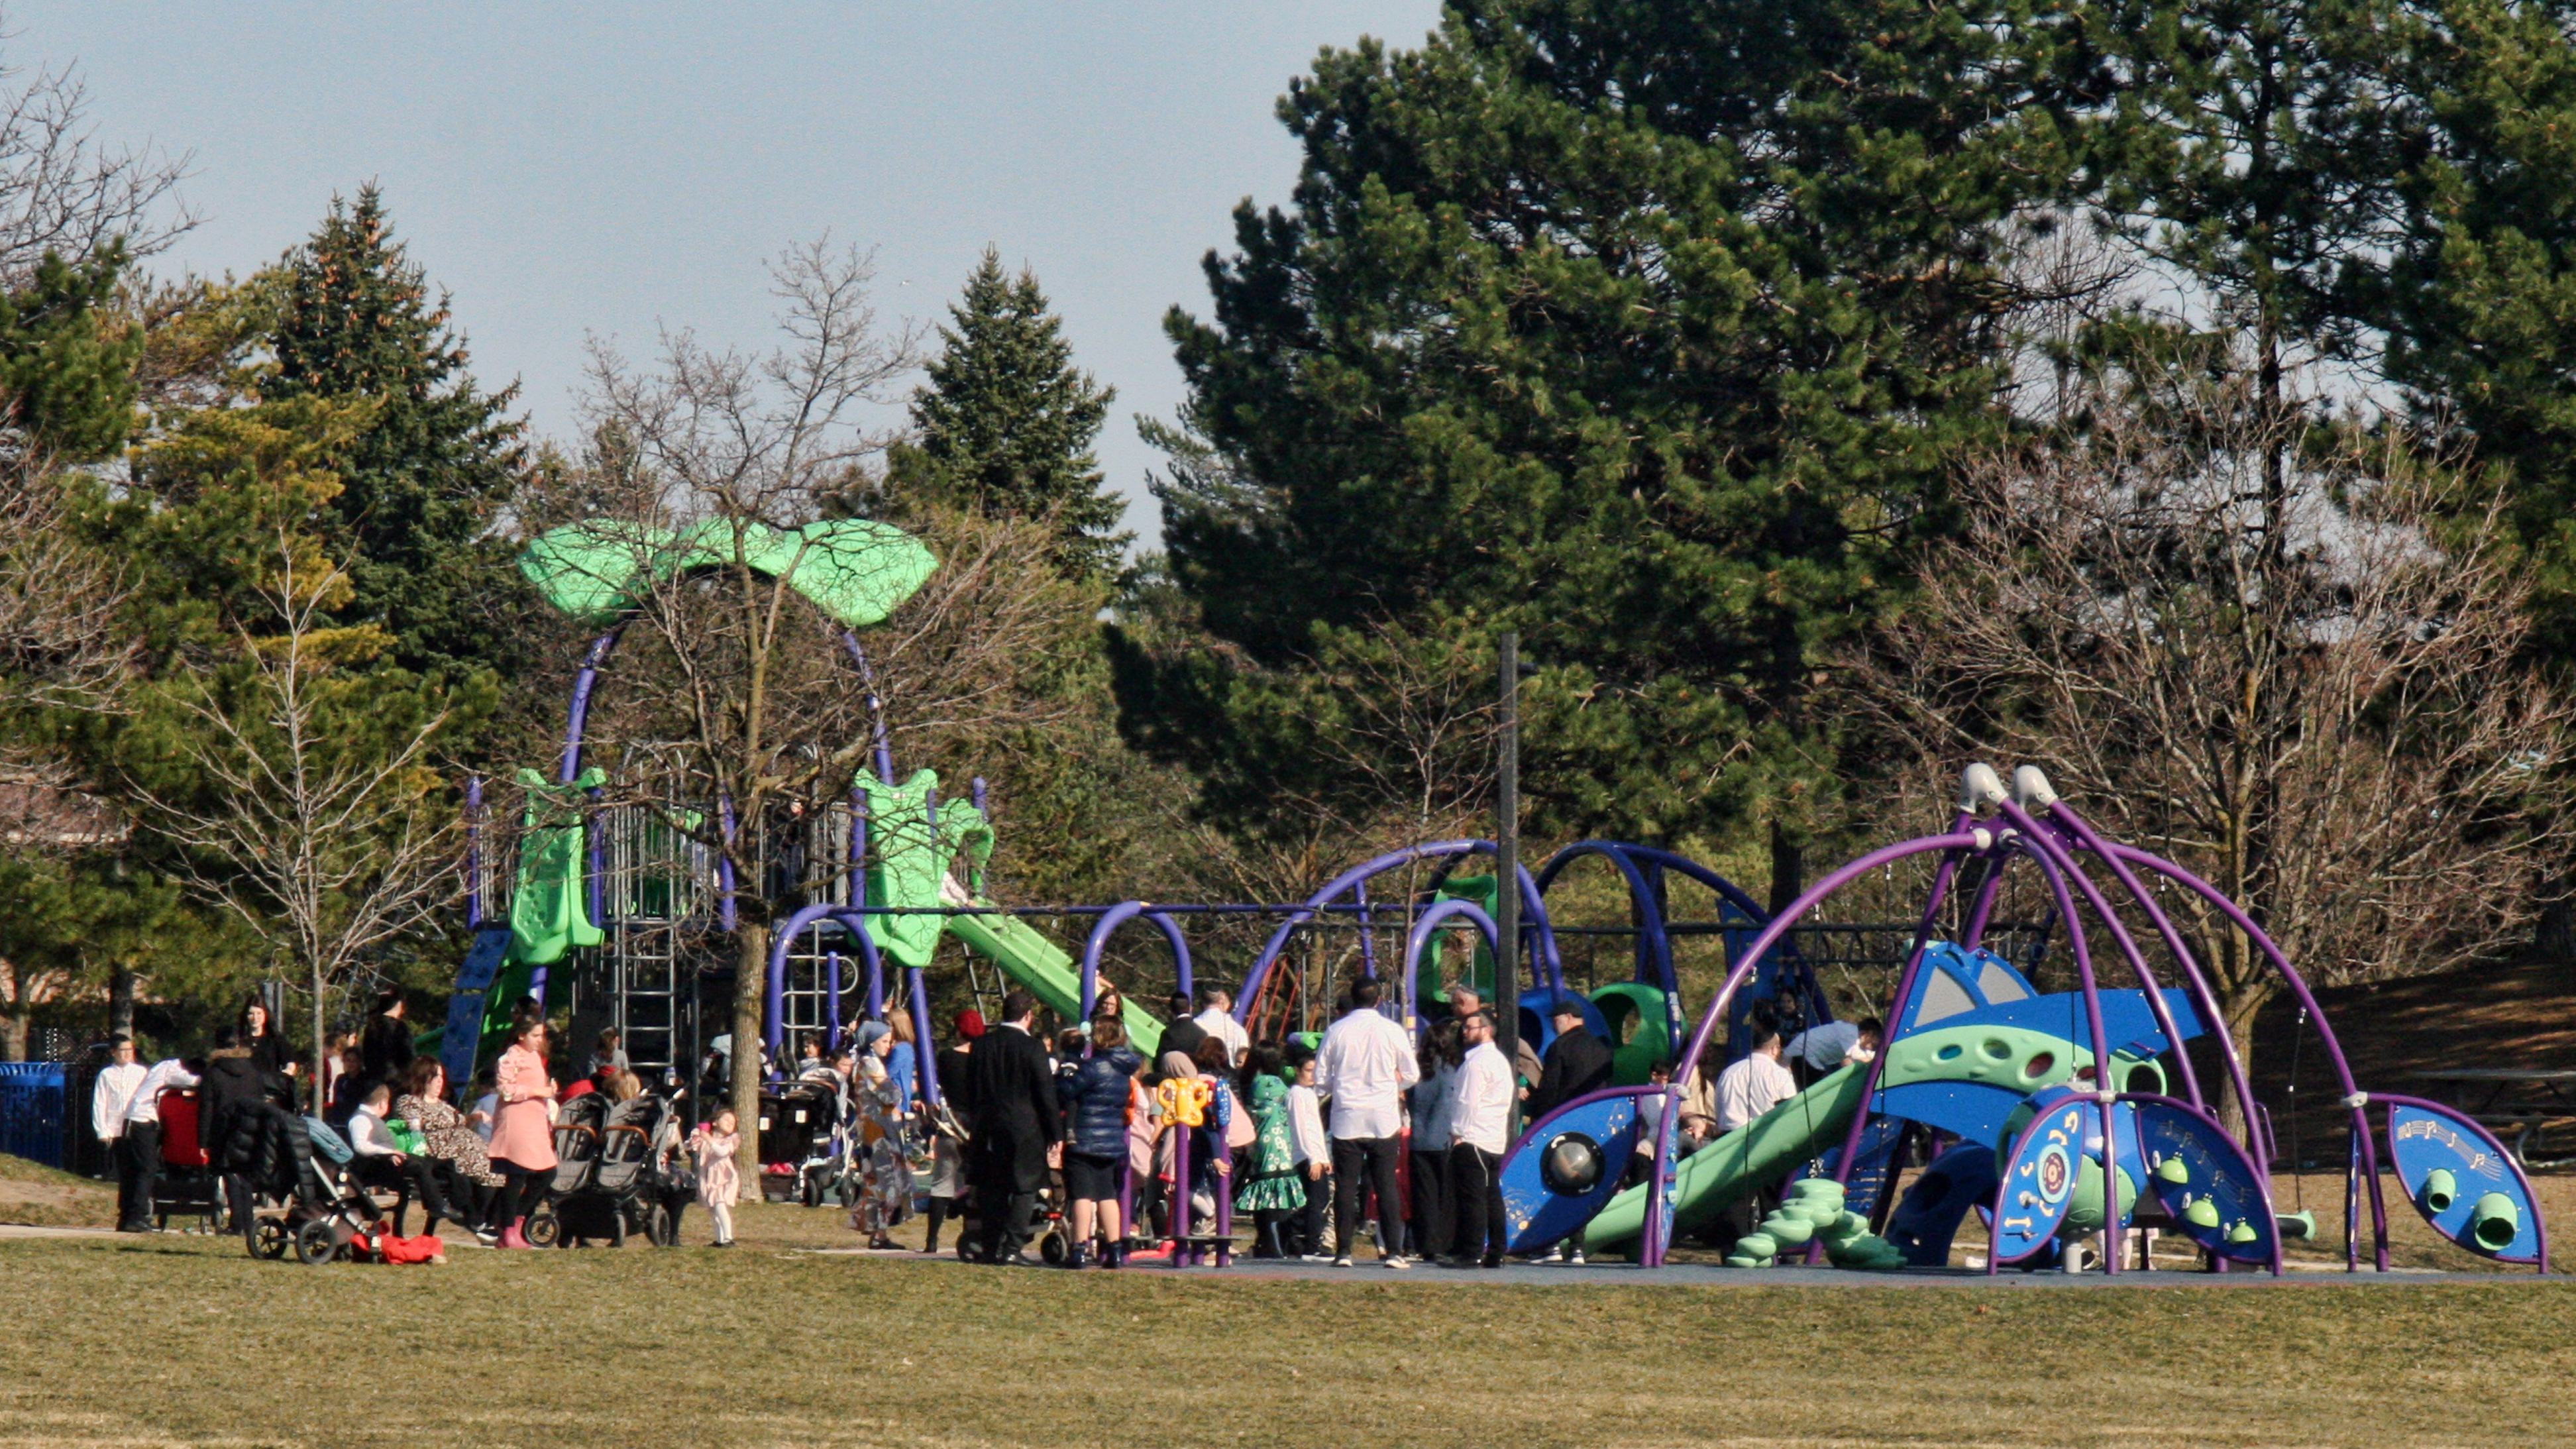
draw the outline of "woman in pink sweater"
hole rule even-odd
[[[542,1019],[522,1022],[512,1043],[497,1063],[496,1080],[499,1108],[489,1151],[492,1166],[507,1178],[499,1214],[506,1224],[499,1238],[502,1248],[531,1248],[523,1232],[525,1217],[542,1195],[558,1162],[551,1142],[552,1124],[550,1106],[558,1091],[547,1068],[547,1029]]]

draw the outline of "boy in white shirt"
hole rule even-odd
[[[98,1140],[109,1147],[119,1180],[119,1233],[149,1232],[152,1184],[158,1151],[157,1114],[149,1133],[135,1133],[131,1127],[132,1106],[150,1072],[137,1059],[136,1047],[131,1038],[119,1032],[110,1040],[111,1063],[100,1071],[93,1088],[93,1130]]]
[[[1319,1095],[1316,1089],[1316,1060],[1314,1050],[1301,1042],[1291,1042],[1286,1059],[1297,1069],[1288,1097],[1292,1142],[1292,1158],[1303,1185],[1304,1199],[1296,1230],[1298,1256],[1309,1262],[1326,1262],[1322,1230],[1326,1207],[1333,1193],[1329,1141],[1325,1132]]]

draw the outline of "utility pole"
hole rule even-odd
[[[1517,631],[1504,631],[1499,639],[1499,735],[1498,739],[1496,844],[1498,920],[1495,954],[1495,998],[1497,1043],[1516,1080],[1521,900],[1519,889],[1519,782],[1517,698],[1519,675]],[[1519,1126],[1518,1090],[1514,1091],[1507,1115],[1507,1141],[1517,1137]]]

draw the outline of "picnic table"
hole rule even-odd
[[[2449,1085],[2452,1103],[2503,1138],[2510,1131],[2507,1150],[2525,1170],[2538,1170],[2576,1162],[2576,1154],[2547,1156],[2546,1134],[2551,1126],[2576,1126],[2576,1069],[2461,1067],[2414,1072],[2416,1079]]]

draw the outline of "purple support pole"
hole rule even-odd
[[[1355,883],[1354,890],[1361,928],[1360,938],[1363,978],[1375,979],[1378,973],[1374,948],[1374,913],[1371,907],[1367,879]]]
[[[568,715],[564,750],[559,769],[558,783],[569,785],[578,778],[588,709],[599,671],[616,647],[622,632],[621,626],[599,637],[591,644],[577,673]]]
[[[864,908],[867,903],[865,857],[868,841],[868,811],[864,791],[855,787],[850,793],[851,821],[845,883],[845,900],[853,910]]]
[[[1175,1172],[1169,1207],[1173,1248],[1170,1262],[1175,1268],[1196,1265],[1196,1249],[1189,1245],[1190,1211],[1190,1146],[1195,1129],[1174,1122],[1169,1128],[1174,1134],[1174,1162]]]
[[[465,811],[467,842],[465,861],[467,926],[469,932],[478,931],[482,924],[482,895],[480,875],[480,835],[483,810],[482,779],[479,775],[470,775],[466,794]]]
[[[870,1020],[883,1020],[885,1016],[885,986],[881,955],[872,949],[864,954],[867,968],[866,985],[866,1017]],[[916,1056],[921,1055],[917,1047]]]
[[[827,952],[827,1052],[837,1053],[840,1045],[842,1028],[840,955],[837,951]]]
[[[937,1072],[935,1043],[931,1034],[932,1023],[922,968],[914,967],[907,970],[911,1015],[915,1026],[917,1070],[925,1101],[932,1106],[940,1105],[944,1099]]]
[[[1234,1185],[1230,1174],[1221,1173],[1215,1176],[1215,1241],[1212,1265],[1220,1269],[1229,1268],[1232,1262],[1231,1241]],[[1226,1161],[1223,1140],[1212,1136],[1210,1151],[1214,1162]],[[1217,1090],[1231,1096],[1231,1081],[1220,1081]],[[1230,1103],[1230,1111],[1246,1110],[1240,1103]]]
[[[873,750],[878,775],[881,782],[890,785],[895,782],[889,735],[882,704],[868,659],[853,632],[845,631],[842,636],[846,652],[851,656],[861,676],[871,719]]]
[[[1399,1000],[1402,1024],[1409,1033],[1419,1034],[1422,1029],[1416,1009],[1419,965],[1435,932],[1454,918],[1461,918],[1475,927],[1490,946],[1499,940],[1498,926],[1477,904],[1461,897],[1439,901],[1422,913],[1408,935]],[[1519,982],[1497,982],[1500,1001],[1518,1003]]]

